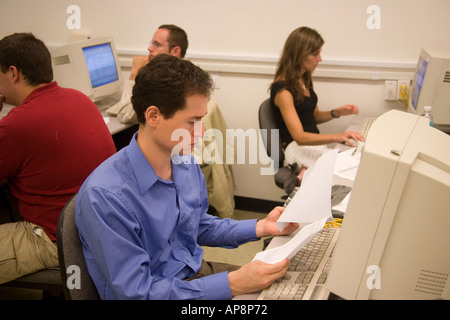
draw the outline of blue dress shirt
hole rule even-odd
[[[208,206],[207,190],[203,174],[192,156],[180,157],[172,159],[172,173],[173,181],[160,179],[144,156],[137,144],[135,135],[129,145],[118,152],[99,166],[85,181],[79,192],[76,203],[76,214],[75,218],[81,240],[88,269],[102,299],[231,299],[231,294],[227,272],[221,273],[189,281],[183,279],[194,276],[200,269],[204,250],[199,245],[217,246],[233,248],[252,240],[257,240],[255,230],[256,220],[238,221],[214,217],[206,213]]]

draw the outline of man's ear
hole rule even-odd
[[[181,57],[181,47],[179,46],[175,46],[170,49],[170,54],[179,58]]]
[[[9,68],[11,80],[15,83],[18,81],[21,76],[20,72],[19,71],[15,66],[11,65]]]
[[[159,110],[158,107],[154,106],[150,106],[146,109],[145,113],[146,123],[151,126],[154,126],[158,124],[160,120],[161,115]]]

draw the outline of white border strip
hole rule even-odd
[[[319,66],[314,74],[314,78],[333,78],[346,79],[369,80],[393,80],[400,79],[409,80],[413,79],[416,63],[409,62],[369,61],[340,60],[336,59],[325,59]],[[279,57],[267,56],[224,55],[220,54],[190,53],[185,57],[209,72],[220,73],[232,73],[254,75],[266,75],[273,76],[275,72]],[[129,50],[118,50],[120,62],[123,68],[131,68],[132,60],[133,56],[148,54],[147,51]]]

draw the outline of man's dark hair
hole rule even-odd
[[[159,29],[166,29],[170,31],[170,34],[168,40],[169,46],[169,50],[176,46],[180,46],[181,50],[180,55],[181,58],[184,58],[188,47],[188,38],[186,32],[181,28],[175,25],[171,24],[166,24],[159,26],[158,30]]]
[[[28,84],[34,86],[51,82],[53,79],[53,73],[51,61],[51,56],[49,51],[45,44],[31,33],[15,33],[0,39],[0,69],[2,73],[6,73],[10,66],[15,66],[21,73]]]
[[[159,54],[140,70],[136,77],[132,93],[131,101],[139,123],[145,124],[145,112],[149,106],[156,106],[165,118],[171,118],[177,111],[185,108],[186,102],[186,97],[196,94],[204,95],[209,98],[213,88],[213,81],[209,74],[189,61],[165,54]]]

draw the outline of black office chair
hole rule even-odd
[[[34,289],[43,290],[55,292],[59,291],[62,292],[63,290],[61,282],[60,272],[58,268],[54,269],[46,269],[40,270],[34,273],[23,276],[19,278],[6,283],[1,284],[1,286],[8,287],[24,288],[29,289]]]
[[[53,269],[44,269],[31,274],[28,274],[19,278],[6,283],[1,284],[0,286],[43,290],[55,292],[58,291],[62,292],[63,288],[61,282],[60,273],[58,268]],[[0,209],[2,216],[0,220],[3,223],[14,222],[23,220],[18,212],[15,199],[10,192],[7,184],[0,186],[1,209]]]
[[[284,151],[282,147],[282,142],[280,137],[278,137],[278,154],[272,154],[272,130],[277,130],[278,128],[274,118],[273,112],[272,108],[270,104],[270,99],[266,99],[260,106],[259,111],[259,121],[260,129],[266,129],[268,134],[262,134],[263,141],[268,155],[273,161],[279,165],[278,168],[283,167],[284,163]]]
[[[58,221],[57,230],[58,255],[60,267],[60,279],[63,284],[64,293],[66,300],[98,300],[100,299],[96,288],[88,273],[84,257],[81,241],[79,237],[77,228],[75,224],[75,202],[77,194],[75,194],[66,204],[61,213]],[[72,270],[70,275],[69,284],[67,283],[68,277],[67,271],[71,266],[77,268]],[[75,281],[79,281],[80,286],[78,289]],[[72,276],[79,277],[72,279]]]
[[[274,118],[273,110],[270,104],[270,99],[266,99],[260,106],[259,111],[259,121],[260,129],[267,129],[267,134],[262,133],[263,142],[265,146],[267,154],[274,162],[278,164],[278,170],[274,176],[275,183],[279,188],[284,189],[284,182],[298,174],[296,164],[284,166],[285,156],[281,138],[278,135],[278,154],[272,154],[272,134],[274,129],[278,129],[276,122]]]

